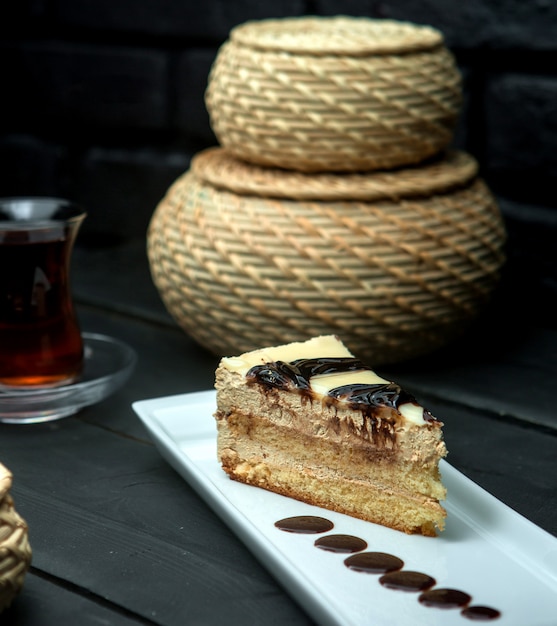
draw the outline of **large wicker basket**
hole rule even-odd
[[[227,42],[221,47],[210,73],[206,101],[213,129],[221,145],[237,156],[253,163],[305,171],[352,171],[390,168],[419,162],[446,148],[451,141],[461,102],[461,77],[451,54],[444,45],[441,33],[430,27],[394,21],[339,16],[330,18],[310,17],[246,22],[233,29]]]
[[[22,587],[27,570],[31,561],[31,550],[28,540],[28,530],[25,522],[14,509],[14,504],[10,492],[12,481],[12,475],[7,468],[0,464],[0,612],[9,606]]]
[[[173,184],[153,215],[148,235],[148,252],[153,279],[169,312],[192,337],[218,355],[233,354],[268,345],[306,339],[314,335],[336,333],[354,352],[374,365],[399,361],[431,351],[455,337],[477,314],[496,283],[503,258],[504,229],[498,208],[485,184],[477,178],[476,163],[468,154],[455,152],[423,166],[391,172],[340,175],[328,174],[311,175],[255,166],[235,159],[223,148],[214,148],[196,155],[189,170]]]

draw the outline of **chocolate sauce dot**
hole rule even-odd
[[[429,589],[435,585],[435,579],[428,575],[420,572],[400,570],[388,573],[382,576],[379,581],[382,585],[390,589],[411,592],[417,592]]]
[[[471,601],[471,596],[464,592],[455,589],[439,588],[423,592],[419,597],[419,602],[426,606],[444,609],[458,608],[466,605]]]
[[[378,552],[363,552],[347,558],[344,562],[347,567],[353,570],[366,573],[381,574],[401,569],[404,564],[402,560],[395,556],[386,553]]]
[[[490,607],[480,606],[471,606],[466,608],[461,611],[461,615],[473,621],[488,621],[499,618],[501,614],[499,611]]]
[[[275,526],[280,529],[287,532],[303,534],[317,534],[329,531],[334,527],[334,524],[330,521],[324,518],[315,516],[295,516],[276,521]]]
[[[324,550],[339,553],[352,553],[367,549],[367,542],[360,538],[351,535],[339,534],[329,535],[320,538],[315,541],[315,546]]]

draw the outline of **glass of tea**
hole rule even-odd
[[[83,343],[70,289],[70,262],[74,241],[86,214],[80,207],[66,200],[54,198],[0,198],[0,389],[32,389],[53,387],[70,384],[79,378],[83,363]]]

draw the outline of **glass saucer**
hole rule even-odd
[[[134,350],[121,341],[101,334],[83,333],[84,349],[84,366],[81,378],[73,384],[51,388],[27,390],[0,389],[0,423],[25,424],[52,421],[74,414],[82,408],[100,402],[121,387],[131,374],[137,361],[137,356]]]

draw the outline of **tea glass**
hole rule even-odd
[[[70,288],[70,262],[75,239],[86,214],[81,207],[65,199],[40,197],[0,198],[0,389],[39,389],[71,384],[79,378],[83,365],[83,342]]]

